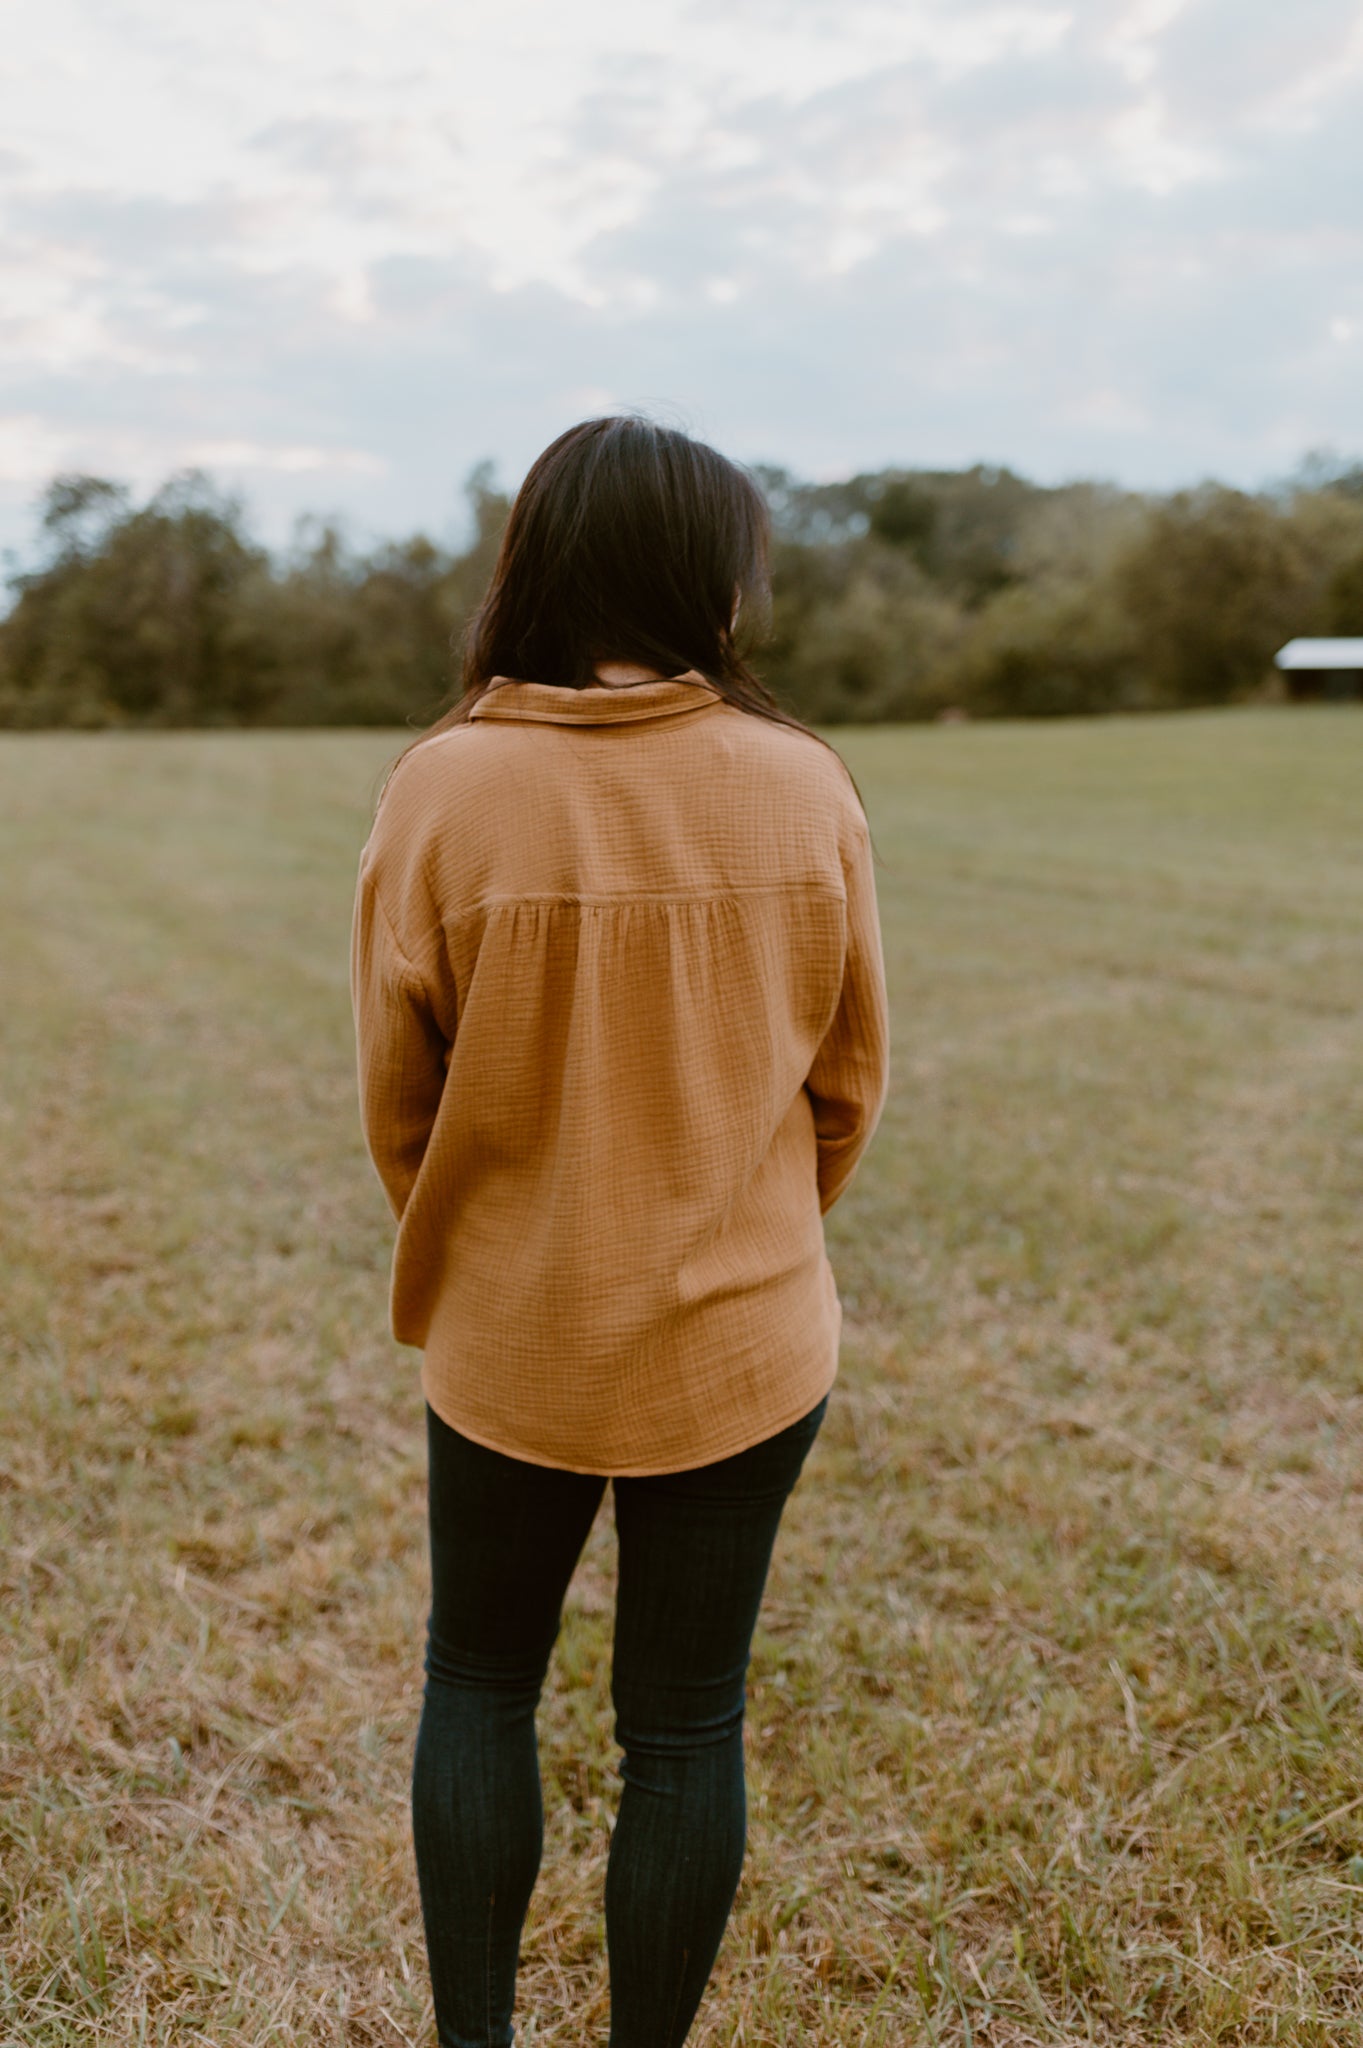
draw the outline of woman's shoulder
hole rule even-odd
[[[423,736],[406,748],[391,765],[381,787],[377,815],[400,812],[410,816],[447,793],[451,785],[465,778],[480,735],[475,727],[464,724]]]
[[[749,758],[756,769],[771,775],[794,799],[829,804],[850,817],[862,818],[862,807],[850,770],[835,748],[816,734],[800,726],[786,724],[731,705],[726,707],[725,732],[730,744]]]

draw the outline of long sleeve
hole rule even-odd
[[[884,1103],[888,1082],[888,1013],[882,945],[875,892],[869,832],[859,815],[853,843],[844,863],[847,889],[847,946],[841,995],[833,1021],[818,1051],[805,1085],[814,1110],[820,1209],[826,1214],[845,1188],[874,1131]]]
[[[402,950],[369,874],[362,864],[355,905],[351,955],[351,985],[356,1033],[361,1122],[368,1149],[395,1216],[400,1220],[420,1169],[441,1100],[450,1051],[422,978]]]

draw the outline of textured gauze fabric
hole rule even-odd
[[[439,1417],[473,1440],[526,1461],[582,1472],[637,1476],[707,1465],[776,1433],[816,1406],[836,1376],[841,1314],[821,1226],[872,1135],[887,1089],[887,1007],[868,829],[850,777],[837,756],[810,736],[737,709],[697,674],[619,687],[571,688],[501,679],[476,702],[470,721],[417,744],[389,777],[361,862],[351,948],[361,1113],[370,1153],[398,1223],[390,1302],[396,1339],[424,1350],[424,1394]]]

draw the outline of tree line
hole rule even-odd
[[[829,724],[954,716],[1039,716],[1221,704],[1253,698],[1273,688],[1272,654],[1295,634],[1363,635],[1363,467],[1315,459],[1279,489],[1253,494],[1213,483],[1161,497],[1085,482],[1043,488],[1004,468],[888,469],[816,485],[773,467],[757,471],[773,514],[773,611],[757,666],[780,700],[808,720]],[[424,725],[454,698],[459,633],[487,582],[509,504],[485,464],[470,477],[471,539],[455,550],[420,535],[358,550],[334,523],[302,522],[289,549],[272,553],[252,538],[241,503],[197,471],[174,477],[140,505],[123,485],[83,474],[55,477],[40,500],[36,563],[10,576],[11,605],[0,621],[0,726]]]

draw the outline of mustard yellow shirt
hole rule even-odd
[[[812,737],[736,709],[696,674],[620,687],[573,688],[500,680],[476,703],[470,722],[418,744],[390,777],[361,861],[351,956],[361,1109],[367,1144],[398,1223],[390,1299],[395,1337],[424,1351],[424,1394],[441,1418],[477,1442],[540,1465],[622,1476],[685,1469],[736,1453],[799,1419],[835,1379],[841,1316],[820,1219],[848,1183],[883,1107],[888,1065],[884,974],[867,825],[845,767]]]

